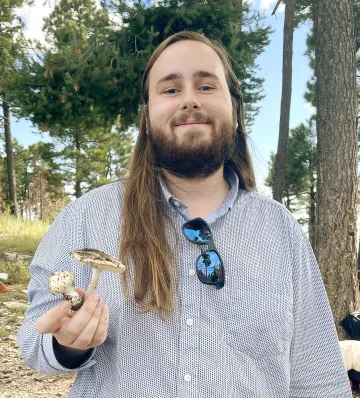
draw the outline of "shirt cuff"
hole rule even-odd
[[[79,367],[70,369],[65,367],[60,364],[56,358],[54,351],[53,344],[53,337],[51,333],[42,335],[42,346],[43,354],[49,366],[52,368],[65,373],[74,373],[83,370],[92,366],[96,364],[96,360],[92,359],[94,355],[96,349],[92,347],[90,355],[87,360],[84,361]]]

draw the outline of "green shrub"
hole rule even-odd
[[[29,265],[28,261],[0,261],[0,273],[4,273],[8,274],[8,279],[3,284],[28,284],[30,280]]]

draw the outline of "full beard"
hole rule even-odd
[[[158,128],[151,128],[149,132],[149,137],[152,147],[153,157],[155,166],[166,170],[172,174],[185,178],[202,178],[210,176],[218,170],[227,161],[231,158],[235,149],[235,126],[229,122],[222,122],[217,132],[211,123],[212,132],[210,137],[204,137],[204,131],[196,131],[196,125],[190,130],[185,132],[181,140],[173,133],[169,136],[162,130]]]

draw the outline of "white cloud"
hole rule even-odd
[[[305,109],[306,109],[310,112],[308,113],[314,114],[316,112],[316,108],[311,105],[310,103],[307,103],[304,105]]]
[[[47,45],[46,36],[42,29],[44,24],[43,19],[49,15],[54,8],[56,2],[55,0],[53,5],[51,0],[44,2],[44,0],[35,0],[33,6],[25,6],[16,10],[17,15],[25,22],[25,28],[24,32],[27,39],[36,39],[40,41],[43,45]],[[121,24],[122,20],[119,16],[109,13],[110,20],[119,25]],[[100,0],[95,0],[99,8],[102,6]]]
[[[261,0],[260,5],[261,8],[272,12],[275,7],[277,0]],[[278,12],[280,13],[285,11],[285,5],[282,1],[278,7],[276,12]]]
[[[29,39],[35,39],[39,40],[42,44],[46,44],[46,40],[44,32],[42,30],[44,23],[43,18],[49,15],[53,8],[48,2],[44,5],[43,0],[35,0],[33,6],[25,6],[17,10],[17,15],[21,17],[25,23],[25,28],[24,32],[26,37]]]

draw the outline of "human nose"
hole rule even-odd
[[[197,98],[195,93],[191,90],[190,90],[186,92],[185,92],[180,104],[180,109],[183,110],[191,110],[189,111],[197,110],[201,109],[201,105]]]

